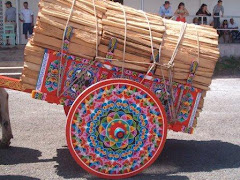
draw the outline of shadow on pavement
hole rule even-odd
[[[54,161],[52,159],[48,160],[39,160],[39,156],[40,157],[42,153],[38,150],[28,148],[16,147],[11,147],[8,149],[0,149],[0,165],[13,165],[25,163],[30,163]]]
[[[169,139],[166,143],[165,147],[162,153],[155,163],[141,174],[136,176],[130,179],[142,180],[140,179],[150,179],[155,180],[159,179],[176,180],[188,180],[189,178],[185,176],[179,176],[173,174],[184,172],[210,172],[214,170],[226,169],[231,168],[240,168],[240,146],[235,145],[230,143],[219,141],[195,141],[179,140]],[[85,172],[73,159],[68,151],[67,147],[57,150],[57,156],[53,159],[59,164],[55,167],[58,175],[66,179],[75,178],[98,179]]]
[[[0,180],[41,180],[37,178],[35,178],[24,176],[9,175],[5,176],[0,176]]]
[[[64,149],[58,149],[57,152],[57,156],[56,158],[52,158],[56,161],[57,161],[58,165],[55,166],[57,173],[57,174],[65,179],[80,178],[84,178],[90,180],[98,180],[100,179],[88,173],[77,164],[72,157],[67,147],[62,148]],[[189,180],[189,178],[182,176],[178,176],[174,175],[172,176],[168,176],[165,174],[142,174],[130,179],[142,180],[140,179],[159,180],[157,179],[166,180]]]

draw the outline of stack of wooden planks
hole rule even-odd
[[[63,35],[69,15],[71,12],[72,0],[41,0],[39,4],[39,11],[36,25],[34,29],[34,35],[27,45],[25,51],[25,62],[24,69],[22,77],[22,81],[25,87],[32,87],[32,89],[35,89],[38,76],[45,48],[48,48],[53,50],[60,51],[62,44]],[[102,34],[102,20],[103,16],[106,12],[105,3],[100,1],[95,1],[96,14],[93,7],[93,1],[89,0],[81,1],[77,0],[74,5],[71,17],[68,25],[73,27],[74,29],[73,37],[71,38],[71,42],[69,46],[69,52],[70,54],[85,58],[92,59],[96,56],[96,41],[99,45]],[[96,23],[98,30],[98,40],[96,40]],[[98,23],[96,21],[95,15],[96,15]]]
[[[22,77],[22,81],[24,85],[30,88],[35,89],[36,84],[45,48],[61,51],[63,35],[70,13],[71,15],[68,25],[74,28],[73,36],[70,43],[69,50],[70,54],[85,58],[92,59],[96,57],[96,43],[98,47],[98,55],[97,60],[103,62],[108,50],[108,45],[111,38],[117,38],[118,43],[114,54],[114,58],[119,60],[112,61],[113,65],[121,67],[123,66],[129,69],[140,72],[147,72],[152,61],[152,52],[158,52],[161,46],[161,52],[160,57],[157,61],[155,76],[169,78],[169,70],[166,66],[169,62],[177,48],[177,52],[172,65],[173,81],[184,84],[186,84],[190,71],[191,65],[194,60],[198,60],[199,64],[192,86],[203,90],[203,96],[199,106],[198,113],[202,109],[206,92],[209,88],[212,78],[216,63],[219,57],[218,42],[218,35],[216,30],[208,26],[197,26],[193,24],[188,24],[184,27],[184,23],[178,22],[171,20],[165,20],[158,16],[115,3],[110,1],[84,0],[76,0],[71,11],[73,0],[41,0],[39,4],[40,10],[38,16],[37,23],[34,29],[34,35],[27,45],[25,52],[25,63]],[[179,40],[180,34],[184,32],[183,36]]]

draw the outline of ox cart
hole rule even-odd
[[[200,76],[211,77],[217,60],[218,51],[214,49],[216,53],[209,53],[209,62],[204,55],[206,44],[210,43],[212,48],[216,48],[217,44],[210,42],[217,37],[217,33],[209,27],[198,27],[181,23],[177,24],[173,21],[164,21],[166,37],[171,33],[168,23],[172,23],[180,28],[176,44],[171,52],[173,54],[168,59],[169,63],[161,63],[169,50],[166,45],[168,41],[168,36],[164,46],[162,40],[158,49],[154,44],[157,34],[150,25],[150,19],[162,21],[160,17],[148,14],[106,1],[102,1],[96,5],[94,1],[73,1],[72,7],[68,7],[71,12],[62,31],[60,25],[56,29],[56,24],[50,20],[45,21],[46,17],[50,18],[54,15],[54,21],[58,21],[59,14],[53,14],[53,11],[67,4],[71,5],[71,1],[53,1],[43,0],[39,3],[42,8],[35,31],[35,35],[26,47],[25,54],[25,64],[22,78],[18,80],[0,76],[0,87],[27,92],[35,99],[42,100],[56,104],[63,105],[67,116],[66,131],[66,138],[69,150],[77,163],[85,170],[101,178],[115,179],[130,177],[139,173],[151,165],[162,152],[167,136],[167,130],[192,134],[197,122],[199,111],[202,107],[202,100],[210,83],[207,79]],[[112,38],[103,38],[107,33],[101,32],[102,41],[95,41],[96,47],[94,58],[87,58],[79,55],[79,51],[73,50],[77,43],[78,34],[77,27],[73,23],[84,23],[75,18],[76,14],[72,13],[75,2],[76,9],[82,8],[81,3],[92,10],[94,18],[98,18],[98,10],[106,15],[101,17],[103,25],[109,21],[103,19],[115,10],[123,9],[125,20],[123,42],[120,36],[115,36],[110,33]],[[148,62],[131,62],[125,59],[133,57],[134,49],[128,47],[133,43],[128,43],[127,32],[135,29],[132,23],[130,30],[128,28],[127,18],[131,18],[134,14],[141,13],[146,20],[147,29],[135,28],[136,31],[150,34],[149,43],[150,56]],[[199,45],[195,48],[197,53],[189,59],[184,57],[183,48],[187,43],[187,38]],[[64,37],[60,48],[56,48],[57,43],[52,43],[58,35],[58,30]],[[182,68],[186,68],[184,78],[174,78],[179,76],[174,73],[176,69],[180,77]],[[199,34],[195,32],[194,36],[186,33],[193,33],[187,28],[199,29]],[[123,53],[122,60],[119,60],[119,48]],[[107,49],[100,43],[108,41]],[[174,59],[181,60],[182,64],[176,62],[174,68]],[[52,12],[46,10],[54,4]],[[141,45],[136,47],[149,51]],[[96,34],[98,40],[99,31],[97,27]],[[209,34],[202,33],[200,29],[204,32],[210,30]],[[55,27],[45,26],[48,23]],[[115,20],[112,24],[118,26]],[[141,71],[141,67],[148,70]],[[212,32],[214,37],[210,40]],[[47,27],[49,31],[43,31]],[[54,29],[55,34],[50,32]],[[143,27],[143,23],[138,25]],[[196,82],[205,81],[202,83]]]
[[[145,75],[140,73],[125,69],[122,77],[121,69],[108,64],[96,63],[91,65],[91,62],[85,59],[79,59],[70,55],[66,56],[68,60],[68,70],[62,83],[61,95],[57,96],[57,87],[56,75],[58,75],[58,66],[56,61],[59,52],[51,50],[46,50],[44,57],[44,61],[36,90],[28,89],[21,85],[21,81],[1,76],[0,79],[0,87],[32,93],[33,99],[44,100],[50,103],[54,103],[63,105],[67,116],[66,137],[69,150],[76,161],[79,164],[87,171],[104,178],[122,178],[131,176],[137,174],[150,165],[158,158],[164,146],[167,135],[167,130],[173,130],[178,132],[193,133],[194,123],[197,109],[202,91],[187,85],[173,83],[171,92],[169,82],[166,82],[162,79],[154,78],[149,75],[144,79]],[[174,94],[174,100],[171,99],[170,93]]]

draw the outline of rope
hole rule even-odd
[[[125,69],[124,65],[126,53],[126,49],[127,37],[127,21],[126,12],[123,5],[119,4],[121,7],[123,12],[125,24],[125,30],[124,43],[123,58],[122,70],[122,74],[121,77],[123,77],[124,73],[124,69]]]
[[[118,59],[111,59],[111,61],[113,61],[124,62],[122,63],[126,62],[134,64],[140,64],[147,65],[151,65],[154,63],[141,62],[133,61],[135,62],[127,60],[123,61]],[[168,68],[169,66],[165,64],[156,63],[157,66],[159,66],[163,67]],[[103,60],[108,60],[108,58],[104,57],[96,57],[96,59]]]
[[[71,87],[86,73],[91,67],[95,62],[97,57],[98,57],[98,22],[97,13],[96,9],[95,0],[91,1],[93,2],[94,13],[96,20],[96,56],[91,63],[87,66],[85,70],[81,72],[78,76],[79,77],[75,79],[67,88],[65,86],[63,92],[62,94],[61,92],[61,96]],[[74,0],[75,3],[76,0]],[[74,7],[74,4],[73,5]],[[72,15],[72,12],[71,13]]]
[[[199,35],[197,27],[197,25],[195,25],[196,33],[197,38],[198,52],[198,57],[197,61],[199,64],[200,54],[200,46]]]
[[[187,23],[184,23],[181,28],[180,31],[180,35],[176,46],[172,56],[168,64],[169,66],[169,78],[171,98],[172,115],[172,118],[173,122],[176,122],[177,119],[176,114],[177,113],[175,108],[174,105],[175,99],[173,89],[173,74],[172,69],[174,65],[173,63],[178,52],[179,47],[183,37],[184,37],[185,31],[187,27]]]
[[[159,51],[159,64],[160,62],[161,57],[162,47],[164,43],[164,38],[166,34],[166,21],[167,20],[163,19],[162,18],[165,29],[165,31],[162,38],[162,43],[160,44]]]
[[[149,19],[148,18],[145,12],[143,11],[142,11],[147,21],[149,29],[151,43],[151,47],[153,59],[154,63],[156,63],[156,60],[154,54],[153,40],[152,32]]]
[[[171,106],[169,102],[169,98],[168,89],[166,83],[166,79],[162,69],[162,67],[160,68],[163,79],[164,83],[163,81],[164,85],[164,88],[168,99],[167,104],[168,102],[168,107],[170,111],[170,116],[172,120],[173,118],[173,114],[171,110]]]
[[[59,97],[60,89],[61,89],[62,75],[62,68],[63,52],[63,48],[65,39],[65,35],[67,30],[68,25],[70,21],[73,11],[76,0],[73,0],[71,8],[66,24],[65,29],[63,35],[62,42],[61,51],[60,64],[59,68],[58,81],[57,97]]]
[[[96,58],[98,55],[98,21],[96,9],[95,2],[95,0],[93,0],[94,13],[96,22]]]
[[[64,90],[62,94],[61,92],[61,97],[67,90],[71,89],[69,88],[71,87],[85,74],[91,67],[95,62],[95,60],[93,60],[86,68],[85,70],[81,72],[78,76],[68,87],[64,87]]]
[[[185,32],[187,25],[187,23],[184,23],[181,28],[180,33],[179,40],[178,38],[177,44],[174,51],[172,56],[168,64],[172,67],[173,65],[173,63],[178,52],[179,47]]]
[[[168,98],[172,102],[169,102],[168,100],[168,106],[170,111],[170,115],[173,122],[177,121],[176,120],[176,113],[174,105],[175,97],[174,99],[173,88],[173,81],[172,68],[174,65],[173,63],[177,54],[179,47],[186,29],[187,25],[185,22],[182,27],[181,27],[179,39],[178,38],[177,44],[174,51],[172,56],[168,64],[166,65],[165,65],[169,71],[169,84],[170,98],[167,89],[166,81],[165,76],[163,72],[162,66],[163,67],[165,66],[157,63],[157,65],[160,65],[161,73],[163,78],[165,91],[166,91]],[[164,43],[164,39],[166,32],[166,30],[163,36],[163,41],[160,46],[159,51],[159,60],[161,56],[162,47]],[[163,19],[164,26],[166,27],[166,21],[167,20]],[[171,103],[171,106],[170,104]]]
[[[146,14],[146,12],[142,11],[141,11],[144,15],[148,24],[150,37],[151,45],[152,55],[153,59],[153,63],[152,63],[150,68],[149,69],[147,73],[144,77],[140,83],[141,83],[145,80],[148,75],[156,65],[156,61],[154,53],[153,40],[152,32],[149,19],[148,18]]]
[[[159,63],[161,62],[157,63],[156,63],[159,67],[160,65],[160,68],[163,80],[164,86],[165,91],[168,99],[167,104],[168,102],[168,107],[170,111],[170,115],[171,119],[174,119],[173,114],[169,100],[170,99],[172,103],[173,99],[171,99],[171,95],[169,98],[168,90],[167,86],[166,81],[165,75],[164,75],[162,67],[166,66],[164,67],[169,68],[169,66],[167,65],[162,65]],[[161,45],[160,43],[159,51],[159,62],[160,60],[161,58],[162,47],[163,47],[165,41],[164,40],[165,34],[166,36],[166,31],[165,31],[163,35],[163,39]],[[166,22],[166,21],[167,20],[163,19],[163,23],[165,27],[166,30]],[[170,87],[170,91],[172,91],[172,86],[168,86]],[[169,77],[170,80],[173,77]]]
[[[111,59],[111,61],[115,61],[122,62],[122,63],[126,62],[134,64],[141,64],[148,65],[152,65],[152,63],[142,62],[133,61],[135,62],[127,60],[122,61],[124,60],[115,59]],[[103,60],[110,60],[108,58],[104,57],[96,57],[96,59]]]

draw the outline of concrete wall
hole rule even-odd
[[[240,50],[240,44],[219,44],[220,53],[221,57],[227,56],[228,57],[232,56],[236,57],[240,57],[240,53],[239,48]]]

